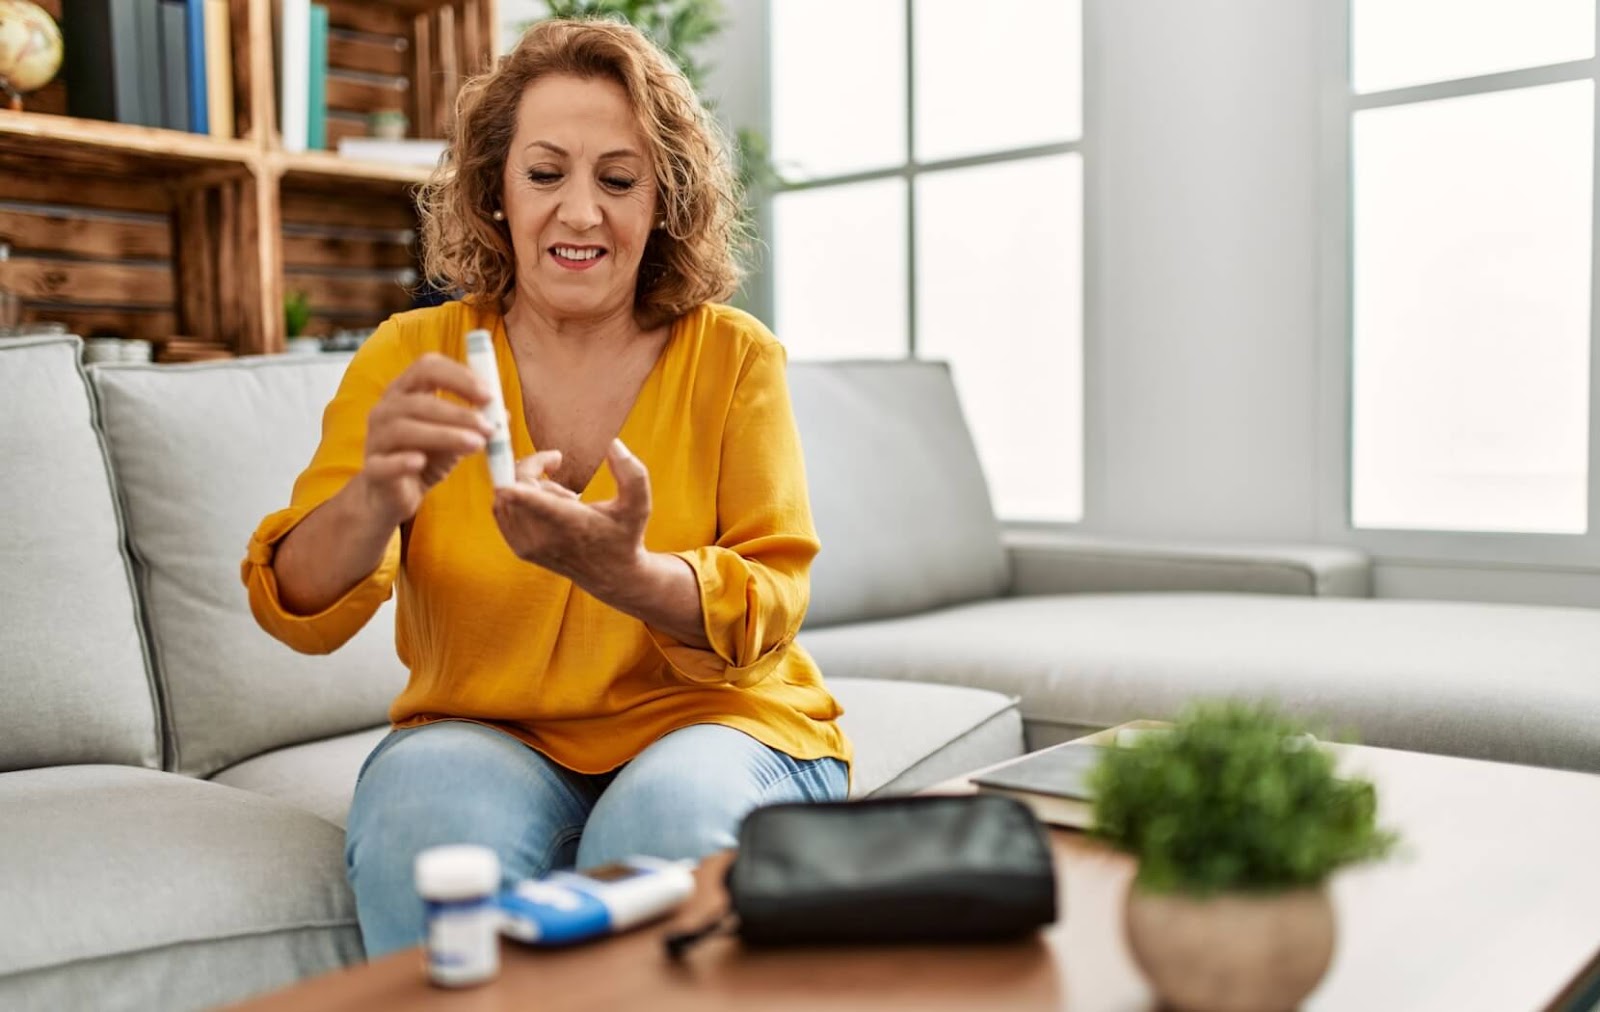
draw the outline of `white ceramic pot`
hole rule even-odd
[[[1294,1008],[1317,986],[1331,963],[1335,937],[1335,916],[1325,888],[1307,888],[1269,894],[1224,893],[1202,900],[1179,894],[1149,893],[1134,885],[1129,887],[1125,923],[1130,950],[1154,991],[1169,1007],[1184,1012],[1281,1012]]]

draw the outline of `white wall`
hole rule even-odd
[[[545,10],[542,0],[498,0],[496,12],[500,27],[499,45],[502,52],[507,52],[513,47],[520,36],[519,27],[523,23],[543,14]]]
[[[1154,0],[1105,0],[1090,4],[1087,44],[1090,250],[1089,454],[1087,529],[1132,534],[1310,541],[1316,532],[1317,50],[1312,0],[1216,0],[1201,4]]]

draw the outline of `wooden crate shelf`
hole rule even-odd
[[[282,175],[286,183],[315,187],[319,181],[337,185],[343,191],[352,186],[372,193],[386,193],[401,198],[427,178],[431,170],[419,166],[365,161],[343,157],[330,152],[279,153],[270,158],[271,163]]]
[[[355,187],[341,175],[298,171],[284,174],[281,183],[282,254],[284,291],[305,293],[312,313],[306,333],[322,337],[344,328],[366,329],[376,325],[389,315],[410,308],[418,277],[418,221],[410,193],[415,187],[409,182],[367,180]],[[338,162],[333,156],[324,156],[325,161]]]
[[[277,352],[284,348],[283,293],[305,290],[314,308],[310,334],[375,323],[409,305],[418,262],[414,191],[430,169],[345,159],[327,151],[285,153],[277,130],[273,0],[229,0],[234,70],[236,138],[225,138],[71,117],[65,87],[59,80],[28,99],[28,112],[0,111],[0,239],[13,245],[13,260],[0,268],[0,284],[23,294],[25,319],[59,319],[84,336],[108,333],[159,341],[174,335],[223,343],[238,353]],[[454,95],[467,75],[490,65],[495,47],[496,0],[326,0],[330,15],[330,140],[365,130],[365,113],[400,103],[415,137],[441,136]],[[60,0],[41,0],[48,13],[60,18]]]
[[[0,238],[13,247],[12,259],[0,265],[0,284],[22,296],[25,320],[56,320],[85,335],[109,333],[159,342],[177,334],[203,334],[241,348],[262,342],[260,314],[251,310],[249,297],[255,290],[245,269],[256,250],[244,242],[238,220],[247,208],[250,177],[239,172],[178,176],[158,181],[57,168],[48,176],[38,173],[9,180],[0,207]]]
[[[192,169],[200,165],[231,166],[243,170],[253,165],[259,154],[257,145],[241,140],[221,140],[186,132],[48,114],[0,110],[0,158],[13,165],[48,163],[58,166],[134,173]]]

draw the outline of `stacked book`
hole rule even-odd
[[[186,131],[231,139],[234,135],[233,59],[229,0],[62,0],[61,22],[69,113],[77,116]]]
[[[307,0],[279,0],[278,41],[279,120],[283,150],[290,152],[330,149],[329,111],[338,118],[337,133],[365,132],[366,115],[383,110],[398,112],[406,103],[410,82],[403,76],[331,65],[329,48],[386,46],[404,48],[406,40],[331,27],[328,5]]]
[[[234,354],[230,347],[219,342],[203,341],[187,337],[173,336],[157,346],[155,357],[157,362],[166,363],[180,363],[232,358]]]
[[[283,150],[291,152],[326,149],[329,13],[325,5],[304,0],[281,0],[279,7],[279,119]]]

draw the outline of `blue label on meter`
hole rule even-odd
[[[505,916],[503,933],[518,940],[540,945],[561,945],[581,941],[608,933],[611,928],[610,912],[599,899],[582,891],[545,881],[525,880],[500,894],[499,901]]]

